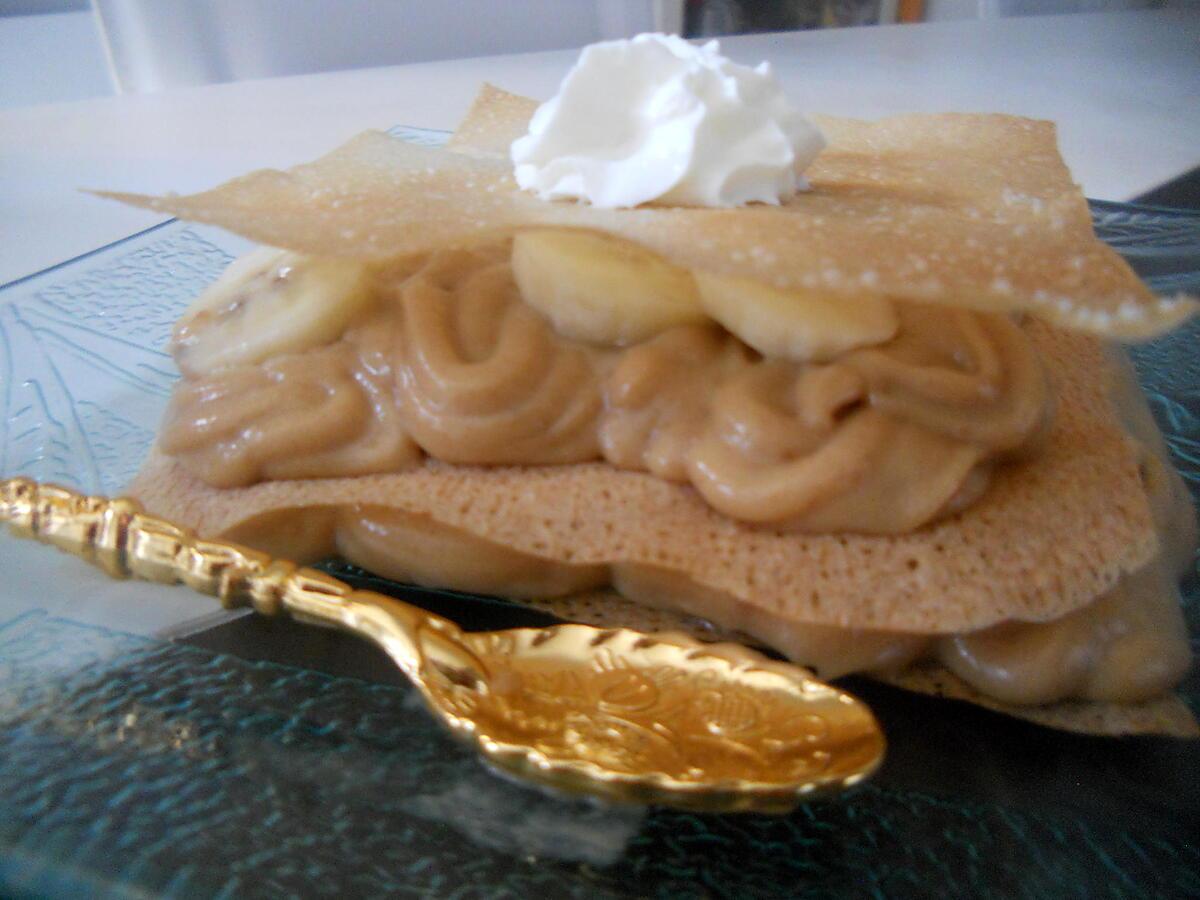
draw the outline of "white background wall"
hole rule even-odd
[[[114,84],[89,0],[0,0],[0,108],[84,99],[114,93]],[[974,18],[984,15],[1001,15],[1013,12],[1113,9],[1161,4],[1155,0],[926,0],[926,20],[935,21]],[[1167,0],[1166,6],[1199,6],[1200,0]],[[458,4],[462,0],[418,0],[435,8],[441,4]],[[576,0],[554,0],[565,9]],[[503,51],[474,49],[463,55]],[[513,0],[490,0],[499,8]],[[332,7],[342,0],[325,0]]]

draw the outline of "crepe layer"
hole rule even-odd
[[[595,230],[636,242],[689,269],[761,280],[783,288],[819,289],[852,296],[867,293],[995,311],[1029,311],[1058,324],[1109,336],[1146,337],[1166,331],[1197,310],[1192,297],[1156,298],[1122,259],[1095,237],[1086,202],[1058,153],[1053,124],[1010,116],[963,114],[897,116],[873,122],[825,117],[818,120],[831,143],[806,173],[813,188],[779,207],[756,205],[735,209],[645,207],[613,210],[572,202],[545,202],[516,188],[506,146],[525,129],[534,102],[489,87],[482,93],[447,149],[422,148],[378,132],[366,132],[321,159],[286,171],[262,170],[190,196],[104,193],[108,197],[192,221],[215,224],[261,243],[317,255],[378,259],[479,244],[528,227],[554,226]]]

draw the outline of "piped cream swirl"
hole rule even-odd
[[[600,394],[586,351],[554,336],[544,320],[521,302],[507,261],[491,261],[462,252],[435,254],[426,265],[397,289],[401,314],[396,363],[398,400],[404,422],[416,442],[430,455],[452,463],[503,464],[556,464],[583,461],[599,456],[595,425],[601,411]]]

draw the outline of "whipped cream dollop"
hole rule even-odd
[[[652,201],[668,205],[730,207],[756,202],[778,204],[808,186],[801,174],[826,145],[821,132],[788,102],[768,62],[751,69],[721,56],[716,40],[697,48],[676,36],[644,33],[632,39],[598,43],[585,48],[554,98],[540,106],[531,120],[529,133],[511,144],[517,185],[546,199],[579,199],[600,207],[631,207]]]

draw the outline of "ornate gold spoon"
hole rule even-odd
[[[881,763],[885,741],[871,712],[856,699],[812,678],[808,672],[731,644],[709,645],[681,635],[656,635],[571,624],[485,633],[466,633],[445,619],[378,593],[357,591],[329,576],[228,542],[200,539],[188,530],[142,513],[136,501],[85,496],[60,487],[18,478],[0,482],[0,517],[17,535],[37,539],[96,564],[110,575],[186,585],[219,598],[229,608],[248,606],[267,616],[286,612],[299,621],[344,629],[370,639],[384,649],[417,686],[431,708],[455,735],[474,744],[493,766],[552,787],[622,801],[657,803],[710,811],[786,811],[802,800],[837,791],[867,778]]]

